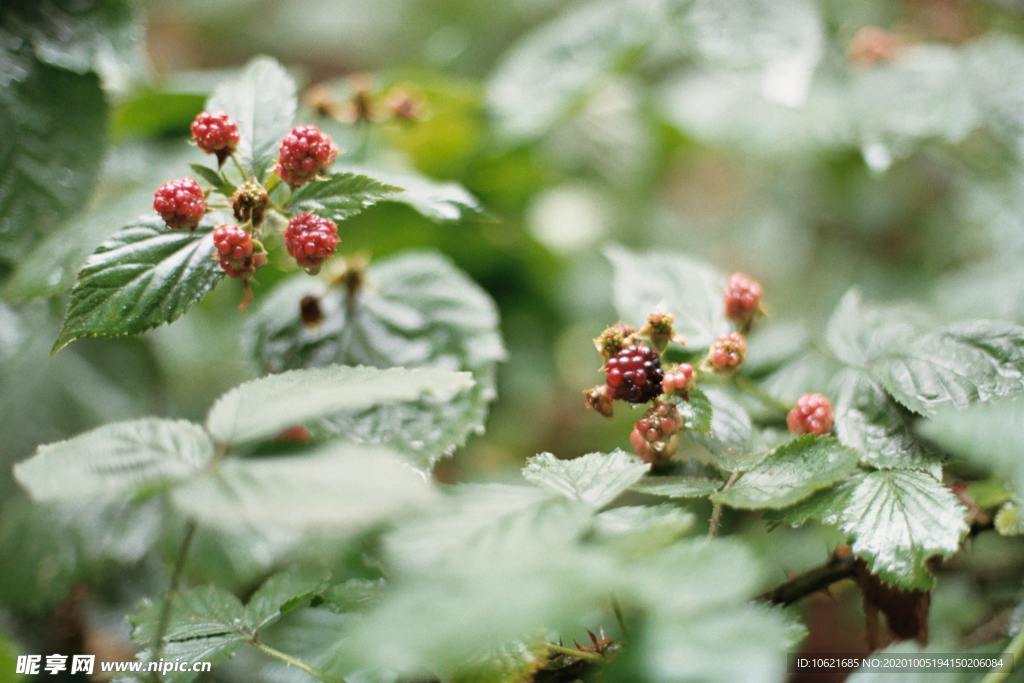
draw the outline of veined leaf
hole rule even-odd
[[[261,178],[276,154],[280,141],[289,131],[296,113],[296,90],[294,82],[281,65],[270,57],[257,57],[248,64],[238,76],[222,83],[217,87],[207,102],[207,111],[223,111],[233,118],[239,126],[240,137],[237,152],[243,163],[250,167],[257,177]]]
[[[613,550],[623,558],[640,560],[645,559],[676,541],[693,527],[695,520],[695,515],[670,504],[651,506],[621,506],[599,513],[594,520],[594,539]]]
[[[650,469],[650,465],[641,461],[639,457],[617,450],[609,454],[593,453],[569,460],[561,460],[550,453],[543,453],[529,459],[522,475],[527,481],[560,494],[573,501],[578,501],[599,509],[607,505],[637,482]]]
[[[428,368],[419,369],[336,366],[289,371],[247,382],[229,391],[214,403],[207,416],[207,428],[215,439],[223,443],[240,443],[274,436],[286,428],[342,412],[364,410],[380,404],[416,400],[426,395],[444,401],[474,385],[470,373]]]
[[[677,331],[686,337],[689,346],[700,348],[709,346],[717,335],[730,330],[724,314],[722,296],[726,279],[712,267],[679,254],[654,253],[640,254],[615,246],[606,252],[613,266],[614,278],[615,307],[619,315],[628,322],[640,322],[635,319],[654,311],[668,312],[675,316]]]
[[[724,482],[707,478],[683,476],[653,476],[643,478],[631,486],[630,490],[641,493],[671,498],[702,498],[710,495],[719,489]]]
[[[398,188],[398,192],[393,192],[379,200],[405,204],[428,219],[439,222],[456,222],[483,211],[479,200],[459,184],[452,182],[436,181],[414,172],[385,170],[359,166],[346,165],[339,167],[340,171],[367,177],[388,188]]]
[[[397,513],[430,500],[435,494],[429,483],[396,454],[380,447],[337,443],[323,447],[322,451],[310,455],[226,460],[216,469],[176,487],[170,494],[177,508],[206,524],[223,527],[290,527],[302,529],[347,529],[370,525]]]
[[[919,330],[921,320],[919,312],[904,306],[881,306],[864,303],[858,290],[852,289],[843,296],[829,320],[826,333],[826,338],[830,349],[842,362],[855,367],[864,367],[892,349],[904,346]]]
[[[711,433],[705,435],[698,432],[691,434],[692,438],[707,449],[715,466],[725,471],[735,471],[744,469],[752,464],[754,456],[751,448],[753,432],[751,418],[741,404],[723,390],[709,387],[705,392],[712,406]]]
[[[367,176],[354,173],[334,173],[323,179],[314,180],[302,186],[292,194],[289,200],[289,206],[297,210],[313,212],[337,222],[341,221],[356,215],[380,201],[401,192],[401,188],[385,184]]]
[[[204,430],[190,422],[148,418],[135,421],[115,423],[101,427],[64,441],[40,446],[33,457],[14,466],[15,479],[37,500],[61,500],[123,496],[132,496],[141,490],[175,482],[194,476],[209,464],[214,454],[214,447]]]
[[[834,437],[818,437],[807,435],[788,442],[777,448],[741,476],[731,488],[712,494],[712,500],[735,508],[752,509],[778,509],[790,506],[808,497],[815,492],[844,480],[856,470],[858,459],[856,452],[841,445]]]
[[[138,333],[175,320],[218,283],[224,274],[214,257],[211,232],[205,228],[192,232],[168,229],[158,218],[150,218],[123,228],[98,247],[85,263],[72,290],[63,327],[53,349],[57,352],[72,341],[85,337],[115,337]]]

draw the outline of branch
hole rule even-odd
[[[833,556],[825,563],[793,577],[760,596],[758,599],[781,605],[789,605],[811,594],[824,589],[832,584],[841,580],[853,577],[855,560],[853,556],[841,557]]]
[[[163,599],[157,627],[151,648],[152,652],[151,661],[159,661],[163,648],[163,639],[169,623],[173,599],[178,590],[186,559],[197,528],[197,523],[195,519],[189,519],[186,525],[184,536],[178,550],[168,589]],[[154,674],[154,681],[160,678]]]
[[[713,539],[717,536],[720,526],[722,511],[722,507],[721,503],[715,502],[713,505],[712,512],[709,520],[708,537]],[[735,471],[721,488],[720,491],[726,491],[736,482],[740,475],[740,471]]]

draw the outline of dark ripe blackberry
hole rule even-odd
[[[613,398],[633,403],[646,403],[662,393],[663,372],[659,355],[647,346],[633,345],[620,350],[606,362],[605,369],[607,386]]]

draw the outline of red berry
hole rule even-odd
[[[605,363],[606,382],[612,397],[632,403],[644,403],[658,396],[662,390],[663,373],[659,355],[648,347],[640,345],[631,345],[620,350]]]
[[[630,435],[630,441],[636,453],[645,461],[655,465],[663,463],[676,452],[678,444],[678,434],[684,429],[684,422],[677,408],[669,403],[656,403],[635,423]]]
[[[153,208],[161,217],[170,228],[185,228],[194,229],[203,217],[207,209],[204,191],[192,177],[186,177],[162,183],[154,192]]]
[[[731,320],[748,321],[754,317],[759,311],[763,289],[759,283],[745,274],[737,272],[730,276],[724,295],[724,307],[726,316]]]
[[[833,408],[828,398],[821,394],[805,394],[799,399],[794,407],[787,415],[787,424],[789,431],[795,434],[803,434],[808,433],[818,435],[830,433],[833,427]]]
[[[708,361],[715,371],[724,372],[733,370],[739,366],[745,358],[747,346],[743,336],[734,332],[718,336],[709,350]]]
[[[282,139],[279,149],[279,156],[276,168],[277,174],[293,188],[302,185],[334,162],[339,151],[332,138],[314,126],[300,126],[295,128]]]
[[[696,380],[694,367],[687,363],[683,363],[670,371],[666,372],[662,384],[662,389],[665,394],[678,393],[685,393],[695,386]]]
[[[191,125],[192,137],[200,149],[207,153],[216,154],[221,163],[237,147],[240,137],[237,123],[224,112],[203,112],[198,114]]]
[[[295,216],[289,221],[284,234],[285,245],[288,251],[300,266],[313,272],[319,269],[325,259],[333,254],[339,241],[337,225],[332,221],[309,212],[304,212]]]
[[[258,251],[251,235],[241,228],[234,225],[223,224],[215,227],[213,234],[213,240],[217,258],[222,268],[229,277],[247,279],[254,273],[256,269],[266,263],[266,255],[262,251]]]

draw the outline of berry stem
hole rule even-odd
[[[186,559],[197,528],[197,521],[191,517],[186,524],[184,535],[178,550],[168,589],[163,598],[156,631],[151,647],[151,656],[150,661],[159,661],[162,652],[164,636],[169,624],[173,598],[177,594],[181,580]],[[154,681],[159,681],[159,676],[155,671],[153,677]]]
[[[1009,678],[1015,667],[1015,664],[1024,660],[1024,628],[1021,628],[1010,642],[1002,653],[1002,657],[1010,659],[1010,667],[1003,670],[995,670],[991,671],[983,678],[981,683],[1001,683]]]
[[[259,640],[257,637],[253,636],[248,642],[261,652],[268,656],[283,662],[290,666],[295,667],[305,672],[316,679],[325,683],[345,683],[343,678],[336,676],[332,676],[321,670],[301,660],[268,645]]]
[[[722,504],[717,502],[713,504],[712,513],[709,521],[708,538],[712,539],[716,537],[719,531],[722,513]],[[732,487],[742,474],[738,471],[734,471],[729,478],[719,491],[725,491]]]
[[[233,151],[230,155],[231,160],[241,175],[243,182],[250,179],[248,175],[239,161],[235,153]]]
[[[600,661],[604,658],[600,654],[589,652],[574,648],[566,647],[549,643],[546,648],[552,652],[592,662]]]

